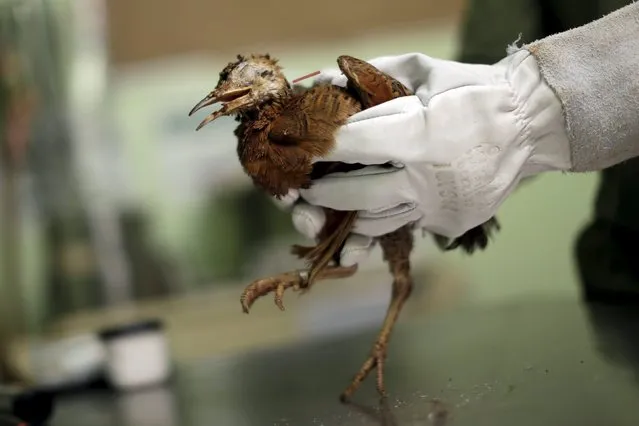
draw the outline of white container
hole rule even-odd
[[[171,361],[163,326],[160,321],[151,320],[102,330],[99,334],[106,350],[106,369],[107,377],[112,386],[120,390],[130,390],[162,384],[167,381],[171,373]]]
[[[35,343],[31,349],[32,374],[35,384],[45,387],[55,387],[80,386],[85,383],[93,381],[101,376],[104,368],[106,357],[103,344],[93,332],[87,334],[77,335],[49,341]]]

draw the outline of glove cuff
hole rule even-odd
[[[521,139],[531,153],[522,171],[526,177],[548,171],[566,171],[571,169],[571,160],[569,140],[561,102],[541,74],[535,57],[529,51],[518,51],[505,59],[509,64],[506,77],[512,89],[513,95],[517,98],[515,103],[517,107],[515,111],[521,128]]]

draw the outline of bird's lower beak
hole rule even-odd
[[[240,98],[250,93],[251,89],[249,86],[244,88],[227,90],[225,91],[215,90],[210,93],[203,99],[195,105],[189,113],[189,117],[199,110],[205,107],[219,102],[223,102],[223,105],[221,109],[212,113],[203,120],[197,128],[196,130],[198,130],[222,115],[226,115],[233,111],[243,104],[240,100]]]

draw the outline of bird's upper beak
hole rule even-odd
[[[223,104],[221,109],[210,114],[199,124],[196,130],[200,129],[209,123],[221,116],[230,114],[239,108],[249,103],[251,100],[244,97],[251,92],[251,87],[245,87],[233,89],[225,89],[221,87],[212,91],[203,99],[195,105],[189,113],[190,116],[199,110],[207,106],[220,102],[224,103]]]

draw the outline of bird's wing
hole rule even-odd
[[[411,91],[399,81],[387,74],[381,71],[368,62],[346,55],[341,55],[337,61],[338,65],[343,74],[347,77],[348,87],[352,92],[356,93],[363,108],[370,108],[395,98],[412,95]]]
[[[281,115],[272,122],[269,134],[269,138],[272,142],[289,145],[293,144],[297,145],[304,141],[317,142],[331,140],[335,131],[347,121],[348,117],[364,109],[369,108],[398,97],[407,96],[413,93],[400,82],[367,62],[347,55],[342,55],[337,60],[339,68],[347,78],[348,82],[347,90],[336,86],[320,84],[304,91],[298,91],[286,105]]]
[[[362,109],[359,102],[345,89],[329,85],[318,85],[292,98],[284,107],[281,113],[270,125],[269,140],[274,143],[284,145],[313,145],[313,148],[308,146],[310,151],[320,150],[316,155],[323,155],[330,146],[335,132],[340,126],[344,125],[349,117]]]

